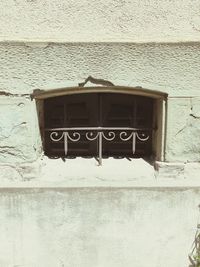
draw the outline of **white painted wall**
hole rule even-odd
[[[185,162],[200,161],[200,144],[199,140],[200,132],[200,118],[199,114],[200,110],[200,98],[198,97],[196,98],[170,98],[168,102],[167,134],[166,135],[167,140],[166,145],[166,157],[167,161],[174,161]]]
[[[188,255],[194,239],[198,214],[199,194],[199,189],[155,189],[135,188],[125,189],[103,188],[39,189],[13,189],[0,189],[0,239],[0,266],[5,267],[17,266],[24,267],[69,267],[73,266],[80,267],[87,267],[92,266],[125,267],[167,267],[178,267],[189,266]]]
[[[199,44],[84,44],[50,44],[46,46],[33,45],[29,46],[22,44],[0,44],[0,63],[1,67],[0,80],[0,114],[1,118],[0,131],[0,152],[0,159],[1,163],[28,162],[35,161],[41,153],[40,135],[35,102],[30,100],[30,95],[34,89],[50,89],[77,85],[90,75],[112,81],[116,85],[133,86],[140,86],[147,89],[162,91],[168,93],[167,123],[166,134],[166,148],[165,159],[170,162],[196,162],[200,160],[200,144],[199,140],[200,130],[200,107],[199,103],[200,99],[200,54]]]
[[[200,15],[199,17],[200,4],[199,0],[123,0],[81,0],[77,1],[69,0],[59,0],[55,1],[43,0],[8,0],[1,3],[0,15],[1,19],[0,32],[0,37],[2,41],[7,40],[35,40],[63,42],[147,42],[171,42],[194,41],[200,41]]]
[[[23,97],[7,97],[3,96],[5,97],[0,97],[0,163],[13,163],[32,162],[38,158],[41,144],[40,141],[40,136],[37,118],[37,113],[35,105],[30,99]]]
[[[1,2],[0,45],[0,211],[0,266],[5,267],[67,267],[119,267],[124,266],[147,267],[189,267],[187,256],[194,238],[197,221],[199,200],[200,152],[200,49],[199,45],[200,37],[200,4],[199,0],[146,0],[142,1],[86,0],[77,1],[19,0],[9,0]],[[156,163],[159,173],[154,173],[153,166],[146,163],[124,162],[117,163],[109,159],[101,169],[93,163],[77,160],[65,163],[43,158],[35,100],[31,101],[30,96],[34,89],[52,89],[61,87],[76,86],[90,75],[112,81],[115,85],[132,86],[140,86],[147,89],[163,91],[169,94],[167,109],[166,148],[165,159],[171,163]]]
[[[0,43],[0,63],[1,67],[0,80],[0,90],[5,90],[12,93],[21,94],[28,94],[32,93],[33,89],[47,89],[71,86],[76,86],[90,75],[99,78],[107,79],[111,81],[116,85],[135,86],[141,86],[148,89],[159,90],[167,93],[171,96],[189,97],[194,96],[200,96],[200,92],[199,88],[200,84],[200,46],[198,43],[194,44],[132,44],[101,44],[97,43],[89,44],[46,44],[46,47],[40,46],[36,43],[29,46],[22,44],[6,44]]]

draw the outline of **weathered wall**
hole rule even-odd
[[[4,90],[18,94],[27,94],[32,93],[33,89],[46,89],[70,86],[77,86],[78,82],[82,82],[88,75],[110,80],[116,85],[135,86],[141,86],[148,89],[157,90],[169,93],[169,96],[200,96],[199,86],[200,84],[200,44],[102,44],[51,44],[40,47],[38,44],[27,46],[23,44],[0,44],[0,63],[1,67],[0,80],[0,90]]]
[[[179,161],[185,162],[200,161],[200,144],[199,140],[200,130],[200,97],[194,98],[169,98],[168,103],[167,133],[166,136],[167,140],[166,145],[166,161]]]
[[[199,141],[200,127],[200,121],[199,117],[200,109],[199,101],[200,97],[200,50],[199,44],[105,44],[50,44],[46,46],[34,45],[28,46],[22,44],[0,44],[0,61],[1,69],[0,78],[1,112],[0,151],[5,152],[0,154],[0,162],[28,162],[33,161],[41,154],[41,147],[35,102],[30,100],[30,95],[34,89],[47,89],[71,86],[76,86],[89,75],[99,78],[108,79],[116,85],[135,86],[140,86],[144,88],[163,91],[169,94],[167,116],[166,147],[165,160],[170,161],[200,161],[200,145]]]
[[[0,163],[10,163],[31,162],[37,159],[39,154],[40,148],[40,137],[39,128],[37,122],[37,113],[35,103],[31,102],[30,98],[22,97],[4,97],[0,97]]]
[[[103,0],[99,1],[95,0],[81,0],[77,1],[69,0],[60,0],[56,1],[42,0],[8,0],[1,3],[0,15],[1,19],[0,32],[0,40],[41,40],[45,41],[50,40],[58,42],[78,42],[102,42],[106,41],[127,42],[151,42],[194,41],[200,41],[200,15],[199,17],[200,4],[199,0],[145,0],[141,1],[137,0]]]
[[[200,34],[200,0],[164,0],[124,1],[104,0],[100,1],[88,0],[74,1],[22,0],[8,0],[1,3],[0,44],[0,185],[0,266],[43,267],[72,267],[119,267],[123,266],[150,267],[188,267],[189,263],[187,257],[194,237],[197,220],[200,191],[199,187],[200,159],[200,90]],[[47,89],[72,86],[76,86],[89,75],[111,81],[117,85],[130,86],[162,91],[168,93],[166,131],[166,145],[165,159],[171,163],[156,163],[160,173],[156,177],[153,167],[143,162],[137,166],[136,160],[131,162],[107,160],[101,169],[96,166],[92,160],[86,163],[77,159],[72,162],[61,163],[61,160],[54,161],[41,157],[42,150],[35,101],[29,98],[34,89]],[[197,163],[184,164],[189,161]],[[42,185],[47,188],[39,189]]]
[[[32,267],[64,267],[86,267],[93,266],[100,267],[104,266],[113,267],[131,266],[142,267],[178,267],[189,266],[188,256],[194,237],[198,214],[199,195],[200,191],[192,189],[147,189],[143,188],[135,189],[99,189],[95,188],[75,189],[0,189],[0,239],[0,266],[5,267],[11,266]]]

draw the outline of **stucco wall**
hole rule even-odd
[[[188,257],[195,234],[198,214],[199,190],[191,189],[147,189],[143,188],[133,189],[106,189],[90,188],[68,189],[0,189],[0,196],[0,235],[1,239],[0,246],[0,266],[5,267],[17,266],[24,267],[69,267],[74,266],[79,267],[100,266],[113,267],[131,266],[142,267],[189,267]]]
[[[189,267],[188,256],[194,238],[197,221],[200,191],[199,187],[200,159],[200,74],[200,29],[200,0],[167,0],[124,1],[104,0],[100,1],[88,0],[74,1],[22,0],[9,0],[1,2],[0,45],[0,211],[0,266],[5,267],[17,266],[26,267],[73,267],[119,267],[124,266],[147,267]],[[76,86],[90,75],[111,81],[116,85],[139,87],[168,93],[165,141],[165,159],[171,163],[157,163],[156,168],[160,172],[155,172],[152,165],[145,162],[125,161],[115,162],[111,159],[105,161],[102,168],[97,167],[93,160],[85,162],[79,159],[63,163],[60,159],[55,161],[43,157],[35,100],[31,100],[30,95],[34,89],[52,89],[61,87]]]
[[[27,162],[31,162],[37,159],[39,154],[40,146],[40,137],[39,128],[37,124],[37,113],[36,108],[33,102],[29,99],[24,97],[0,97],[0,161],[2,163],[12,163]]]
[[[43,0],[28,0],[24,1],[18,0],[8,0],[1,3],[0,15],[1,19],[0,32],[0,40],[40,40],[44,41],[49,40],[59,42],[103,42],[107,41],[124,42],[155,42],[200,41],[200,18],[199,16],[200,4],[199,0],[145,0],[141,1],[135,0],[103,0],[99,1],[93,0],[81,0],[77,1],[69,0],[59,0],[55,1]]]
[[[168,100],[168,109],[167,128],[167,132],[166,139],[167,137],[166,148],[166,161],[179,161],[185,162],[200,161],[200,145],[199,141],[200,127],[200,98],[198,97],[196,98],[172,98]]]
[[[200,46],[198,43],[194,44],[118,44],[100,44],[96,43],[92,44],[42,44],[35,43],[28,46],[24,44],[4,44],[0,43],[0,62],[1,66],[0,81],[0,90],[5,90],[12,93],[21,94],[27,94],[32,93],[33,89],[47,89],[71,86],[76,86],[87,77],[91,75],[112,81],[115,85],[136,86],[141,86],[148,89],[159,90],[167,93],[171,96],[200,96],[199,86],[200,84],[200,78],[199,74],[200,70]]]
[[[199,141],[200,127],[199,112],[200,88],[200,54],[199,44],[51,44],[43,46],[37,44],[29,46],[22,44],[0,44],[1,58],[0,88],[1,102],[0,109],[1,113],[0,144],[1,153],[0,158],[2,163],[27,162],[35,161],[42,153],[35,101],[29,98],[34,89],[50,89],[77,85],[90,75],[112,81],[115,85],[138,86],[148,89],[162,91],[168,93],[166,136],[166,147],[165,160],[172,162],[200,161],[200,145]]]

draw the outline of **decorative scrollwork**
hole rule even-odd
[[[94,132],[86,132],[86,139],[90,141],[93,141],[98,138],[99,134],[99,133],[98,131],[96,135],[95,136]]]
[[[133,131],[129,136],[127,132],[123,131],[124,132],[121,132],[119,136],[121,137],[119,138],[123,141],[127,141],[130,140],[133,135]]]
[[[79,127],[81,128],[76,128],[72,129],[72,128],[55,129],[51,129],[52,132],[50,134],[50,139],[55,142],[61,141],[63,138],[64,148],[64,152],[67,157],[68,151],[69,140],[73,142],[77,142],[82,138],[86,138],[86,140],[91,141],[98,140],[99,162],[101,166],[102,157],[102,153],[103,139],[107,141],[112,141],[117,137],[119,136],[120,140],[125,141],[123,142],[131,140],[130,141],[132,145],[132,154],[134,155],[136,151],[136,146],[137,140],[144,142],[148,140],[150,138],[149,131],[142,129],[131,128],[129,129],[125,128],[99,127],[83,128]]]
[[[75,142],[79,141],[81,136],[80,133],[76,132],[73,132],[71,137],[68,132],[67,135],[67,136],[69,139],[70,140],[73,142]]]
[[[147,135],[147,134],[143,132],[144,133],[136,133],[137,138],[141,141],[147,141],[149,139],[149,135]]]
[[[105,136],[105,135],[102,131],[102,135],[105,140],[110,141],[114,140],[114,139],[116,135],[114,132],[110,131],[106,134],[109,136]]]
[[[59,133],[57,132],[52,132],[50,135],[50,139],[53,141],[57,142],[63,139],[64,135],[64,132],[62,133],[60,137],[59,138]]]

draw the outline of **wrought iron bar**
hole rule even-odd
[[[73,130],[71,131],[80,130],[100,130],[98,131],[103,130],[101,131],[108,130],[120,130],[124,131],[128,130],[137,131],[143,131],[152,130],[152,128],[140,128],[124,127],[70,127],[64,128],[64,127],[62,128],[46,128],[45,131],[69,131]]]
[[[102,166],[102,144],[103,132],[99,132],[99,142],[98,146],[99,158],[99,165]]]
[[[45,129],[45,131],[50,132],[50,137],[51,141],[56,142],[60,142],[58,141],[64,140],[64,153],[66,157],[68,153],[68,139],[72,142],[78,142],[81,138],[81,134],[77,131],[86,131],[85,136],[88,141],[93,141],[98,139],[98,153],[99,163],[100,167],[102,165],[102,161],[103,139],[110,142],[114,140],[116,137],[116,132],[113,131],[120,131],[119,136],[120,140],[125,142],[131,139],[132,137],[132,153],[134,156],[136,149],[136,141],[137,139],[143,142],[147,141],[150,137],[145,132],[153,130],[150,128],[142,128],[120,127],[71,127],[69,128],[55,128]],[[96,132],[97,130],[97,133],[93,133]]]

